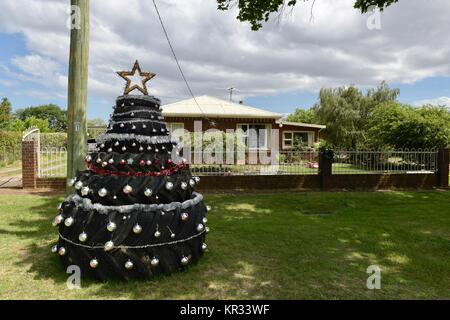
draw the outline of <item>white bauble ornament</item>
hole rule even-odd
[[[94,269],[97,268],[98,264],[98,260],[94,258],[95,259],[90,260],[90,264],[89,262],[90,267]]]
[[[65,219],[64,223],[66,227],[70,227],[73,223],[74,221],[73,217],[67,217],[69,218]]]
[[[198,224],[196,228],[197,232],[201,232],[205,229],[204,228],[203,224]]]
[[[125,268],[129,270],[133,268],[134,264],[133,263],[131,260],[128,260],[125,264]]]
[[[181,185],[181,189],[186,190],[188,186],[189,185],[185,182],[182,182]]]
[[[155,257],[153,257],[150,263],[151,263],[151,266],[155,267],[159,265],[159,259]]]
[[[182,221],[186,221],[189,217],[188,213],[184,212],[181,214],[181,219]]]
[[[66,249],[64,247],[60,247],[58,250],[58,254],[62,256],[64,256],[66,253]]]
[[[102,188],[98,191],[98,195],[101,197],[105,197],[106,196],[108,192],[106,188]]]
[[[146,188],[144,192],[144,194],[145,196],[150,197],[152,194],[152,190],[148,188]]]
[[[136,224],[133,228],[133,232],[136,234],[140,234],[142,231],[142,227],[138,224]]]
[[[190,260],[186,257],[184,255],[181,259],[181,264],[183,265],[187,265],[189,261]]]
[[[89,191],[90,191],[89,187],[86,186],[82,188],[81,191],[81,195],[84,196],[88,195]]]
[[[57,226],[58,225],[64,221],[64,217],[61,215],[57,215],[54,219],[52,223],[53,226]]]
[[[130,185],[126,185],[123,189],[123,192],[126,194],[130,194],[133,190],[133,189]]]
[[[106,242],[104,246],[104,250],[107,251],[112,250],[114,247],[114,243],[111,241],[107,241],[109,242]]]
[[[158,230],[156,230],[154,234],[155,239],[156,238],[159,238],[161,236],[161,232]]]
[[[173,183],[169,181],[170,182],[166,182],[165,186],[168,191],[169,189],[169,191],[173,190],[174,186],[174,185]]]
[[[79,190],[83,187],[83,183],[81,181],[77,181],[75,184],[75,189]]]
[[[58,247],[59,246],[56,245],[52,246],[51,251],[53,253],[57,253],[58,251]]]
[[[113,232],[117,227],[116,223],[115,223],[111,221],[107,224],[107,230],[111,232]]]
[[[84,232],[82,232],[79,236],[79,241],[84,242],[87,240],[87,234]]]

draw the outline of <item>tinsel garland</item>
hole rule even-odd
[[[97,143],[101,143],[106,142],[110,140],[136,140],[137,142],[144,143],[158,144],[171,143],[176,143],[178,139],[168,136],[151,136],[139,135],[131,133],[124,133],[120,134],[116,133],[107,133],[102,135],[98,138],[96,140]]]
[[[188,169],[189,165],[185,163],[178,164],[171,168],[162,170],[157,172],[125,172],[113,171],[102,169],[95,167],[92,163],[88,163],[88,169],[96,174],[110,176],[129,176],[133,177],[152,176],[168,176],[172,175],[182,169]]]

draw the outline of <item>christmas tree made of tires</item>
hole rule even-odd
[[[76,265],[80,268],[82,276],[93,277],[104,281],[110,279],[150,278],[158,273],[170,273],[181,269],[198,260],[206,249],[205,235],[208,231],[206,214],[207,210],[201,194],[194,192],[193,188],[199,181],[199,177],[192,177],[188,165],[182,160],[178,161],[178,144],[171,138],[161,113],[160,100],[147,94],[146,82],[155,74],[142,72],[137,61],[131,72],[118,72],[127,82],[124,95],[118,97],[106,132],[97,141],[97,149],[86,156],[87,170],[78,172],[77,177],[70,181],[77,192],[66,198],[58,208],[59,212],[53,223],[59,229],[59,242],[51,250],[59,255],[64,266]],[[138,74],[142,80],[141,85],[132,86],[130,77]],[[144,95],[127,95],[134,89],[140,90]]]

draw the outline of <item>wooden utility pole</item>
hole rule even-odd
[[[70,51],[68,81],[68,137],[67,160],[67,180],[75,177],[77,170],[85,169],[84,158],[87,151],[87,121],[86,117],[87,101],[88,68],[89,46],[89,0],[71,0],[71,17],[70,26],[71,30],[70,37]],[[71,187],[68,187],[68,192],[72,192]]]

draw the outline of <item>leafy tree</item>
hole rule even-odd
[[[352,86],[333,89],[321,89],[319,96],[320,102],[313,107],[316,117],[316,122],[327,126],[323,133],[328,142],[335,147],[344,148],[357,148],[366,146],[368,139],[366,133],[370,126],[369,121],[376,106],[380,104],[396,100],[399,93],[399,89],[390,89],[386,83],[383,82],[375,89],[368,90],[365,94],[360,90]]]
[[[105,121],[103,119],[99,118],[95,118],[93,119],[89,119],[87,122],[87,126],[90,127],[106,127]]]
[[[0,129],[6,129],[9,125],[12,118],[11,109],[11,103],[6,97],[1,100],[0,105]]]
[[[16,117],[24,121],[28,118],[33,117],[39,119],[47,120],[49,129],[53,131],[65,131],[67,128],[67,111],[63,110],[58,106],[53,104],[47,104],[49,105],[44,105],[32,107],[21,109],[16,111]]]
[[[294,0],[217,0],[219,10],[228,10],[237,6],[239,11],[237,19],[241,21],[246,21],[250,22],[252,30],[259,30],[262,26],[262,22],[267,22],[271,14],[273,13],[282,11],[285,7],[293,7],[300,1]],[[355,0],[354,7],[364,13],[374,6],[382,10],[386,7],[398,1],[399,0]],[[303,0],[304,3],[310,0]]]
[[[381,148],[389,147],[394,148],[424,149],[446,147],[450,142],[450,111],[447,107],[429,106],[425,106],[418,108],[391,101],[379,105],[373,110],[373,114],[370,120],[370,127],[368,131],[368,137],[370,142],[374,147]]]
[[[306,123],[311,124],[315,123],[317,117],[314,109],[307,109],[297,108],[294,112],[287,117],[287,121],[294,122]]]
[[[41,119],[34,117],[30,117],[23,120],[17,118],[12,121],[9,127],[9,130],[14,131],[22,132],[31,127],[35,127],[39,128],[42,133],[45,133],[53,131],[49,128],[49,121],[46,119]]]

